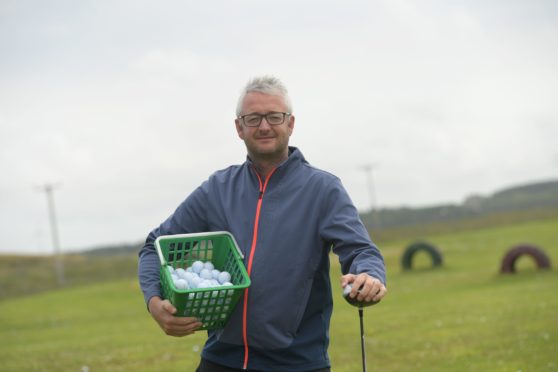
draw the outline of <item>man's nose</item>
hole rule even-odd
[[[261,130],[268,130],[272,127],[271,126],[267,121],[266,117],[264,116],[262,119],[258,129]]]

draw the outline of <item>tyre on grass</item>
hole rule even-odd
[[[511,247],[507,252],[503,258],[501,264],[500,272],[504,274],[517,272],[515,266],[518,259],[522,256],[528,256],[532,258],[535,262],[538,269],[550,269],[551,266],[549,257],[546,254],[542,249],[536,246],[528,244],[522,244]]]
[[[413,259],[416,253],[423,251],[427,253],[431,258],[433,267],[438,267],[442,265],[443,261],[442,255],[438,248],[431,244],[427,242],[420,241],[411,244],[406,248],[402,257],[401,263],[403,270],[412,270],[412,265]]]

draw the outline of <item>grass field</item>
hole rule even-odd
[[[558,218],[446,234],[433,234],[417,237],[432,243],[440,249],[444,258],[444,267],[431,270],[429,257],[421,253],[415,258],[413,271],[402,272],[399,261],[404,248],[415,239],[384,242],[381,248],[386,258],[389,293],[384,302],[364,311],[368,371],[558,371],[558,261]],[[0,300],[0,371],[194,371],[205,337],[204,332],[180,339],[165,336],[146,312],[135,278],[114,280]],[[361,362],[358,311],[343,301],[340,288],[334,287],[335,308],[331,329],[330,354],[333,371],[361,371]],[[501,258],[512,245],[525,242],[543,247],[555,268],[541,272],[527,256],[518,260],[518,273],[513,275],[498,275]],[[332,256],[332,281],[337,282],[340,269]]]

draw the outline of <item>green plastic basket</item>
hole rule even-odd
[[[176,316],[198,317],[203,325],[201,329],[208,330],[222,328],[228,320],[245,288],[249,287],[251,282],[243,262],[243,257],[232,234],[226,231],[161,236],[156,239],[155,244],[160,259],[161,267],[160,272],[162,292],[163,297],[171,302],[177,309]],[[232,286],[197,289],[177,289],[166,265],[170,265],[174,268],[181,268],[185,269],[198,260],[205,262],[211,261],[217,270],[230,272]]]

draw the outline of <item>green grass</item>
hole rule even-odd
[[[394,240],[381,244],[387,265],[389,294],[382,303],[364,310],[366,350],[369,371],[547,371],[558,370],[558,272],[555,267],[558,262],[558,218],[453,233],[416,236],[437,245],[444,256],[444,267],[431,270],[428,255],[416,255],[412,271],[402,272],[399,261],[405,247],[416,239]],[[99,283],[73,287],[0,301],[0,371],[80,371],[84,365],[91,371],[193,371],[198,362],[200,350],[205,339],[204,332],[184,338],[173,338],[164,335],[146,311],[135,279],[119,279]],[[341,297],[341,289],[334,286],[335,309],[331,327],[330,354],[333,371],[361,371],[360,337],[357,309],[346,304]],[[523,242],[538,245],[544,249],[554,266],[553,270],[539,271],[531,259],[523,257],[517,262],[518,274],[501,276],[498,272],[501,259],[510,246]],[[340,272],[336,259],[332,257],[332,278],[336,284]]]
[[[30,256],[0,255],[0,300],[17,297],[59,288],[55,267],[56,263],[54,256]],[[64,279],[63,287],[65,288],[117,279],[130,278],[134,276],[137,270],[137,254],[128,254],[106,255],[99,256],[80,254],[67,254],[62,256]]]

